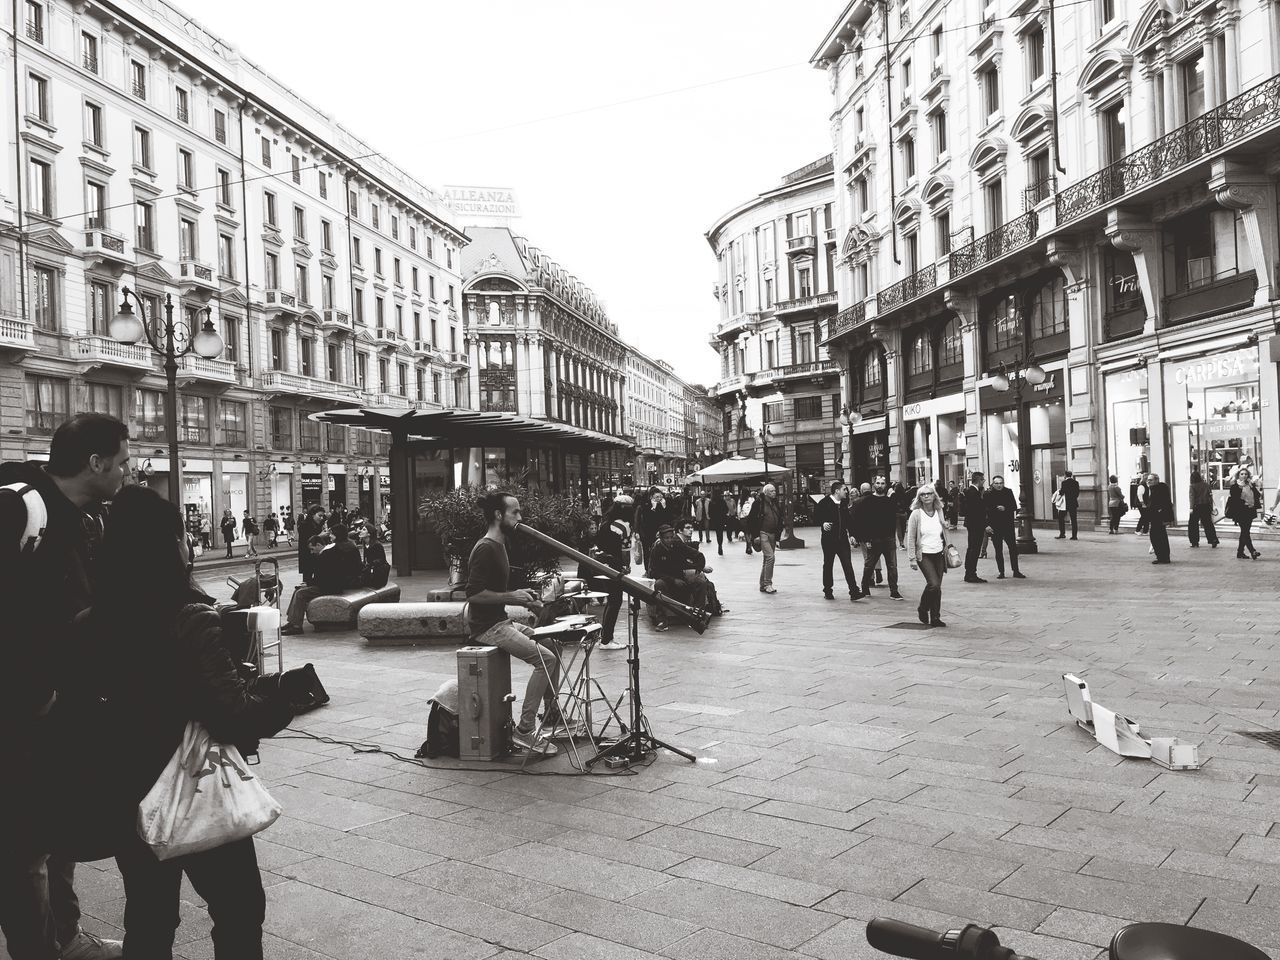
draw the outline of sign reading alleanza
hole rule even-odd
[[[499,218],[511,218],[520,216],[517,199],[512,189],[503,187],[465,186],[443,186],[444,193],[457,213],[466,215]]]

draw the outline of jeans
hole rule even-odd
[[[1255,550],[1251,535],[1251,527],[1254,519],[1253,515],[1246,518],[1237,519],[1239,529],[1238,552],[1238,556],[1244,556],[1247,550],[1250,554]]]
[[[197,894],[206,901],[212,927],[215,960],[263,960],[262,932],[266,902],[252,837],[185,857],[160,862],[140,840],[117,855],[117,864],[123,877],[126,900],[124,915],[124,951],[129,960],[170,960],[179,919],[181,877],[185,872]]]
[[[1164,518],[1154,511],[1150,511],[1150,542],[1154,550],[1157,560],[1166,562],[1170,560],[1170,544]],[[1242,527],[1242,536],[1245,534]]]
[[[1188,528],[1188,535],[1190,543],[1194,546],[1198,546],[1200,537],[1200,528],[1203,524],[1205,539],[1211,544],[1215,544],[1219,541],[1212,515],[1213,509],[1212,504],[1202,504],[1192,507]]]
[[[760,551],[762,555],[762,563],[759,584],[761,590],[771,587],[775,563],[775,551],[777,535],[762,531],[759,536],[760,542]]]
[[[995,555],[998,572],[1003,576],[1005,569],[1003,546],[1007,544],[1011,566],[1014,573],[1019,573],[1015,531],[1013,526],[994,526],[990,528],[992,532],[991,542],[995,550]]]
[[[601,621],[601,641],[612,641],[623,598],[622,588],[615,582],[611,581],[607,590],[609,597]]]
[[[873,538],[866,542],[866,559],[862,577],[863,591],[868,592],[873,583],[877,561],[883,558],[888,583],[891,593],[898,593],[897,545],[893,534],[888,536]]]
[[[1058,523],[1060,536],[1065,536],[1065,532],[1066,522],[1069,514],[1071,525],[1071,538],[1076,539],[1078,534],[1077,523],[1077,507],[1068,507],[1064,510],[1058,511]]]
[[[494,625],[472,641],[477,646],[495,646],[530,665],[533,669],[527,685],[518,727],[523,732],[530,732],[535,728],[538,705],[545,700],[548,710],[555,710],[559,678],[559,647],[551,642],[545,645],[532,639],[532,628],[505,620]]]
[[[1145,533],[1150,531],[1151,527],[1152,511],[1147,507],[1143,506],[1139,506],[1139,519],[1135,533]]]
[[[286,616],[287,625],[301,627],[308,605],[312,600],[324,595],[324,591],[317,587],[311,586],[297,586],[291,596]]]
[[[850,546],[846,537],[838,535],[831,536],[824,535],[821,540],[823,555],[822,585],[824,593],[833,593],[833,571],[834,561],[838,557],[842,567],[850,595],[859,596],[858,582],[852,566]]]
[[[967,538],[967,546],[964,566],[966,579],[977,577],[977,563],[984,544],[986,534],[984,525],[966,526]]]
[[[78,933],[81,913],[73,885],[75,863],[60,858],[20,853],[6,849],[0,864],[0,928],[5,936],[9,956],[14,960],[56,960],[61,956],[60,944],[69,944]]]
[[[926,615],[933,622],[940,621],[941,587],[946,568],[945,553],[922,553],[919,562],[919,568],[926,581],[926,585],[921,595],[918,611]]]
[[[233,539],[225,539],[226,551],[226,558],[232,558],[233,556],[232,548],[233,544]]]

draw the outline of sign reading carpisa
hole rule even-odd
[[[441,188],[459,219],[473,221],[506,221],[520,216],[519,206],[514,192],[511,188],[499,187],[447,185]]]

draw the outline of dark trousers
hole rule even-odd
[[[1118,533],[1121,520],[1126,510],[1126,506],[1122,504],[1118,505],[1109,506],[1109,528],[1112,533]]]
[[[116,857],[123,880],[126,899],[124,915],[124,951],[129,960],[171,960],[175,934],[178,927],[181,880],[185,872],[197,894],[205,900],[213,926],[211,933],[216,960],[263,960],[262,928],[265,917],[265,897],[252,838],[231,843],[205,852],[168,861],[159,861],[141,841]]]
[[[822,536],[823,563],[822,584],[824,593],[832,593],[834,581],[833,576],[834,561],[838,557],[842,567],[850,595],[854,596],[859,595],[858,581],[853,569],[850,546],[845,536]]]
[[[1145,506],[1139,506],[1139,519],[1135,533],[1145,533],[1150,531],[1152,515],[1151,510]]]
[[[313,600],[326,594],[318,587],[298,585],[295,589],[291,597],[286,614],[286,625],[302,627],[308,604]]]
[[[234,540],[228,539],[225,541],[226,545],[226,552],[225,556],[232,559],[233,555],[232,549]]]
[[[875,580],[875,570],[878,560],[883,557],[888,583],[891,593],[898,593],[897,546],[894,535],[866,540],[866,559],[862,577],[863,591],[868,593]]]
[[[905,537],[907,526],[908,516],[904,514],[896,514],[896,529],[898,546],[905,546]]]
[[[967,537],[967,546],[965,560],[965,578],[976,577],[977,573],[977,563],[984,544],[985,536],[985,527],[980,525],[966,527]]]
[[[918,607],[918,611],[928,616],[931,621],[940,621],[941,587],[946,570],[945,553],[923,553],[920,558],[919,568],[926,581],[926,585],[922,593]]]
[[[1251,529],[1254,517],[1249,517],[1246,519],[1241,519],[1237,520],[1239,528],[1238,555],[1244,556],[1247,550],[1250,553],[1254,552],[1254,546],[1251,535]]]
[[[1170,561],[1170,544],[1164,518],[1151,511],[1150,516],[1150,541],[1158,561]]]
[[[1190,543],[1194,546],[1198,546],[1200,538],[1200,528],[1203,524],[1205,538],[1209,544],[1215,544],[1219,541],[1212,515],[1213,508],[1211,504],[1202,504],[1192,507],[1188,527],[1188,535]]]
[[[69,944],[79,932],[80,908],[73,887],[75,863],[44,855],[21,854],[6,849],[0,860],[0,929],[4,934],[9,956],[14,960],[57,960],[61,955],[60,944]]]
[[[601,621],[601,640],[612,640],[622,603],[623,595],[621,587],[611,581],[607,591],[609,596]]]
[[[1014,573],[1019,572],[1015,530],[1013,526],[994,526],[990,527],[992,531],[991,542],[995,552],[995,556],[998,572],[1004,575],[1005,569],[1003,546],[1007,545],[1008,549],[1010,565]]]
[[[1078,534],[1077,521],[1077,507],[1068,506],[1065,510],[1058,511],[1058,521],[1060,536],[1065,536],[1065,532],[1066,522],[1069,514],[1071,524],[1071,535],[1072,539],[1076,539]]]
[[[722,553],[724,540],[725,528],[723,525],[719,525],[714,528],[718,550],[718,552]]]

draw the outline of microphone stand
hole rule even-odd
[[[674,614],[702,635],[710,621],[710,615],[707,611],[681,603],[614,569],[594,558],[562,543],[521,521],[515,526],[516,530],[550,547],[610,580],[628,594],[628,647],[630,726],[618,740],[587,760],[587,768],[602,760],[615,760],[627,764],[640,762],[659,748],[666,749],[692,762],[696,761],[695,755],[653,737],[642,707],[640,674],[640,654],[638,627],[641,603],[648,602],[659,606]]]

